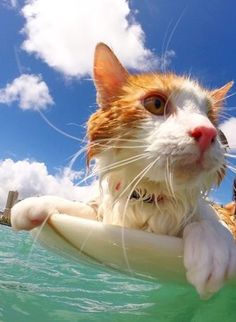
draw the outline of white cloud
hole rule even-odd
[[[28,160],[16,161],[16,162],[11,159],[0,160],[0,210],[5,207],[7,196],[9,190],[18,190],[20,200],[31,196],[50,195],[54,195],[66,198],[70,200],[82,200],[86,201],[90,197],[94,190],[94,186],[86,186],[80,187],[75,185],[73,181],[77,180],[81,176],[81,172],[76,172],[69,169],[65,168],[60,171],[54,176],[48,173],[46,164]]]
[[[18,102],[20,108],[24,110],[32,109],[36,110],[37,109],[44,109],[53,104],[54,103],[52,98],[50,95],[49,90],[46,84],[39,75],[22,74],[21,76],[15,79],[9,84],[7,84],[5,88],[0,89],[0,103],[8,104],[9,105],[14,102]]]
[[[141,26],[135,19],[128,4],[128,0],[58,0],[29,0],[22,10],[23,15],[26,20],[24,28],[24,32],[26,39],[23,44],[23,48],[30,53],[34,53],[50,66],[68,76],[82,77],[86,75],[91,75],[94,49],[97,42],[104,42],[112,48],[124,64],[128,67],[135,68],[141,70],[158,68],[163,63],[161,59],[157,57],[149,50],[144,45],[145,36]],[[172,51],[165,61],[165,64],[169,63],[173,53]]]
[[[230,118],[221,124],[220,125],[219,127],[225,135],[228,141],[229,146],[231,149],[236,151],[236,118],[234,117],[232,117]]]

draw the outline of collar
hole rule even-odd
[[[152,194],[147,196],[146,197],[144,193],[143,197],[138,191],[134,190],[131,195],[130,200],[134,199],[136,200],[140,200],[140,199],[145,203],[150,203],[150,204],[159,202],[164,200],[164,197],[162,195],[158,195]]]

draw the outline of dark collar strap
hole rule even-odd
[[[148,197],[144,199],[143,200],[142,198],[143,202],[148,203],[154,203],[155,201],[155,196],[153,193],[151,197]],[[141,197],[139,193],[135,190],[132,192],[131,198],[130,196],[130,199],[134,199],[139,200]]]

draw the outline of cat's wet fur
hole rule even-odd
[[[132,75],[123,67],[113,52],[104,44],[100,44],[96,47],[94,63],[94,80],[97,91],[98,110],[89,118],[87,130],[88,144],[87,161],[95,160],[95,167],[99,177],[100,187],[96,198],[86,205],[48,196],[23,200],[12,209],[12,226],[17,230],[25,229],[29,230],[39,225],[54,212],[62,212],[104,222],[104,223],[139,229],[158,234],[164,234],[182,237],[184,241],[184,261],[188,281],[193,284],[201,295],[208,295],[217,291],[225,281],[236,273],[236,248],[232,234],[221,222],[216,212],[204,198],[213,186],[219,184],[225,173],[225,146],[222,142],[217,127],[219,113],[225,97],[234,83],[230,82],[216,90],[206,89],[195,80],[172,73],[151,73]]]

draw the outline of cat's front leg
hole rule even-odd
[[[236,274],[236,246],[232,235],[228,229],[210,214],[201,219],[186,226],[183,233],[184,245],[184,264],[187,271],[187,278],[190,283],[194,285],[200,295],[204,297],[208,297],[219,290],[223,285],[225,281]],[[213,209],[208,210],[208,215]]]
[[[93,208],[83,203],[70,201],[62,198],[51,196],[45,196],[41,197],[34,197],[28,198],[14,205],[11,211],[11,224],[14,230],[30,230],[41,225],[44,222],[53,214],[58,213],[63,213],[76,216],[79,216],[83,218],[96,220],[96,214]]]

